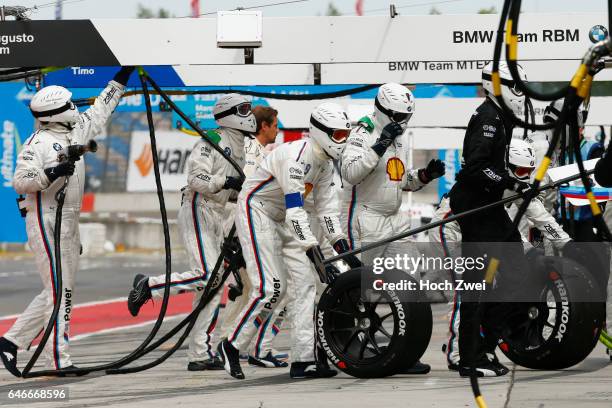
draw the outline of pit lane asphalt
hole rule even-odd
[[[0,406],[55,407],[96,407],[100,406],[127,407],[265,407],[294,408],[309,407],[466,407],[475,406],[467,380],[448,370],[440,348],[446,337],[446,305],[434,305],[434,330],[429,348],[422,360],[432,364],[432,372],[425,376],[400,375],[383,379],[356,379],[343,374],[331,379],[319,380],[290,380],[287,369],[264,369],[242,365],[247,379],[242,381],[232,379],[223,371],[193,373],[186,370],[186,351],[184,347],[162,365],[138,374],[106,376],[98,373],[83,377],[62,379],[50,378],[19,380],[0,369]],[[612,366],[602,346],[598,345],[594,352],[582,363],[568,370],[552,371],[536,371],[514,366],[499,353],[501,358],[514,372],[502,378],[480,380],[481,388],[489,407],[612,407]],[[82,267],[77,279],[78,303],[124,296],[135,273],[163,273],[163,254],[114,254],[82,259]],[[31,257],[4,259],[0,263],[0,315],[19,313],[41,288]],[[77,365],[85,366],[119,359],[138,345],[152,327],[148,326],[95,335],[71,342],[73,358]],[[8,396],[10,390],[47,388],[68,387],[70,401],[25,402]],[[276,341],[278,351],[288,351],[290,339],[289,330],[283,330]],[[21,367],[31,355],[28,351],[18,355]],[[174,270],[182,270],[186,265],[179,264],[181,257],[177,255]],[[178,321],[176,317],[164,324],[163,332]],[[159,352],[141,359],[138,363],[150,362]]]
[[[126,297],[132,284],[133,277],[139,273],[147,275],[157,275],[165,273],[165,260],[163,252],[127,252],[106,254],[98,256],[81,256],[79,263],[79,269],[76,275],[75,301],[77,304],[120,297]],[[6,254],[0,257],[0,316],[16,314],[21,313],[35,296],[42,290],[42,284],[31,253],[22,254]],[[188,270],[188,264],[183,250],[172,250],[172,272]]]

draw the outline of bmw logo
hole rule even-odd
[[[589,38],[591,42],[596,43],[603,40],[607,37],[608,37],[608,30],[602,25],[597,25],[593,27],[592,27],[589,32]]]
[[[231,154],[232,152],[230,147],[225,147],[224,152],[227,156],[231,156]]]

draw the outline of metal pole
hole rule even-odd
[[[468,216],[523,198],[522,194],[516,194],[497,201],[477,208],[453,215],[442,220],[427,224],[379,241],[378,242],[366,245],[333,257],[328,258],[323,261],[325,265],[342,259],[349,255],[354,255],[386,244],[439,226],[456,220]],[[554,183],[539,187],[537,190],[539,192],[547,190],[580,178],[580,173],[560,180]],[[584,172],[588,175],[593,174],[594,170]]]

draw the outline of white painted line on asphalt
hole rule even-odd
[[[424,384],[426,386],[435,386],[438,382],[438,378],[433,377],[435,378],[430,378],[425,381]]]
[[[70,338],[71,343],[72,342],[87,338],[95,335],[112,333],[121,331],[126,330],[130,330],[143,327],[155,323],[156,320],[151,320],[137,324],[125,326],[120,326],[108,329],[105,329],[89,333],[80,334]],[[185,313],[184,314],[174,315],[164,318],[164,322],[176,320],[176,319],[185,317],[189,314]]]
[[[89,306],[101,305],[111,303],[122,301],[126,301],[128,297],[117,297],[119,298],[115,298],[98,301],[94,301],[77,304],[75,307],[76,309]],[[12,314],[14,315],[10,315],[0,316],[0,321],[4,320],[13,319],[14,319],[20,316],[20,314]]]
[[[0,272],[0,277],[6,277],[19,276],[23,276],[31,274],[34,274],[34,272],[30,271],[11,271],[7,272]]]

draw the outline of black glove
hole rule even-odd
[[[70,161],[65,161],[54,167],[43,169],[50,182],[52,183],[58,178],[64,176],[70,176],[74,174],[75,168],[75,164]]]
[[[400,124],[396,122],[391,122],[385,126],[382,130],[381,135],[377,141],[372,147],[372,148],[376,153],[379,157],[382,157],[389,145],[399,136],[405,131]]]
[[[326,264],[325,267],[326,274],[334,279],[340,275],[341,273],[339,269],[332,264]]]
[[[321,250],[319,246],[317,245],[306,250],[306,254],[309,259],[315,267],[316,267],[321,264],[321,263],[324,258]]]
[[[113,80],[125,86],[125,84],[126,86],[130,76],[135,69],[137,67],[131,66],[123,66],[117,73],[114,77]]]
[[[532,190],[529,184],[525,182],[516,180],[512,180],[514,181],[510,181],[510,185],[509,189],[518,193],[524,196],[527,196]]]
[[[318,245],[316,245],[306,250],[306,254],[309,259],[313,265],[322,283],[329,283],[330,281],[326,266],[323,263],[324,257],[320,248]]]
[[[244,180],[240,178],[232,177],[226,177],[226,179],[225,183],[222,188],[223,189],[232,189],[236,191],[240,191]]]
[[[422,181],[429,182],[442,176],[445,174],[445,163],[438,159],[433,159],[427,164],[426,168],[422,169],[419,173],[421,176]]]
[[[233,302],[234,301],[243,294],[243,287],[232,284],[229,284],[228,287],[229,288],[228,295],[229,300]]]
[[[334,250],[339,254],[347,253],[350,249],[347,239],[339,239],[333,246]],[[354,255],[351,254],[342,259],[352,268],[357,268],[363,265],[361,261]]]

